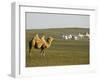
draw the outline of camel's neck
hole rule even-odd
[[[52,41],[47,41],[47,48],[51,46]]]

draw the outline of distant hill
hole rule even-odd
[[[34,35],[34,34],[38,33],[39,35],[40,36],[45,35],[46,37],[51,36],[57,39],[57,37],[58,39],[61,35],[66,34],[70,35],[68,34],[77,35],[80,33],[85,34],[87,31],[89,34],[89,28],[51,28],[49,29],[28,29],[26,30],[26,34],[27,38],[31,39]]]

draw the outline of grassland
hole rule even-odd
[[[79,32],[84,34],[85,32],[89,32],[89,29],[83,28],[85,29],[79,28],[63,28],[59,29],[38,29],[30,30],[26,30],[26,67],[30,67],[45,66],[53,66],[68,65],[76,65],[85,64],[89,64],[89,40],[85,39],[81,40],[65,40],[61,39],[60,35],[65,33],[68,34],[72,34],[77,35]],[[40,49],[33,49],[32,51],[31,58],[29,55],[29,45],[28,47],[29,43],[28,45],[29,40],[31,40],[34,35],[32,34],[37,33],[40,35],[38,36],[42,36],[42,34],[46,35],[46,37],[50,36],[54,37],[54,41],[52,43],[51,47],[45,50],[46,56],[41,56],[40,53]]]

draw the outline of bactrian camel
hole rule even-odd
[[[52,37],[48,37],[46,41],[45,38],[44,34],[41,38],[40,38],[37,33],[32,39],[33,40],[29,41],[29,53],[31,56],[31,52],[32,48],[39,49],[41,49],[40,54],[44,56],[45,56],[45,50],[44,52],[45,49],[50,47],[53,40],[53,38]]]

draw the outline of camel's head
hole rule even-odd
[[[48,37],[47,41],[53,42],[52,41],[55,39],[52,37]]]

